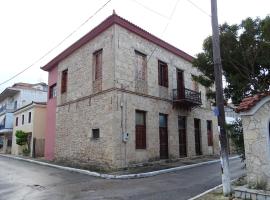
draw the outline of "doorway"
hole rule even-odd
[[[168,159],[168,134],[167,119],[167,115],[163,114],[159,114],[159,130],[160,146],[160,159]]]
[[[185,94],[184,89],[185,91],[184,80],[184,75],[182,70],[177,69],[177,88],[178,98],[180,99],[184,98]]]
[[[201,146],[201,123],[200,119],[194,118],[194,124],[195,140],[195,149],[196,155],[202,155]]]
[[[182,116],[179,116],[178,119],[178,124],[179,140],[179,152],[180,158],[183,157],[187,157],[187,145],[186,128],[186,117]]]

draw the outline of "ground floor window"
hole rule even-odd
[[[146,113],[147,112],[143,111],[136,110],[135,118],[136,123],[135,127],[136,133],[135,137],[136,143],[136,149],[146,149]]]

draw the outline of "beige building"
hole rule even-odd
[[[82,165],[90,165],[108,168],[115,168],[124,167],[132,164],[157,160],[215,154],[219,154],[218,145],[217,122],[211,110],[210,103],[206,97],[206,88],[193,81],[192,77],[200,74],[191,64],[193,57],[165,42],[117,15],[113,14],[82,38],[56,57],[42,68],[50,73],[57,69],[57,99],[56,120],[55,159],[71,162]],[[55,85],[49,86],[52,91]]]
[[[247,172],[247,176],[249,185],[255,187],[259,185],[266,185],[268,190],[270,189],[270,93],[262,93],[264,94],[259,94],[252,97],[249,97],[243,100],[237,109],[242,119],[244,137],[245,149]]]
[[[15,155],[19,155],[22,154],[23,150],[27,146],[20,146],[16,144],[16,132],[17,130],[21,130],[27,133],[28,133],[28,148],[30,151],[30,156],[33,157],[43,157],[44,155],[45,134],[46,116],[46,103],[42,102],[33,102],[23,107],[22,107],[14,112],[14,122],[13,129],[12,144],[11,153]]]

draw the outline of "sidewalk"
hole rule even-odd
[[[123,179],[138,178],[142,178],[154,176],[161,174],[173,172],[185,169],[208,164],[220,162],[218,156],[203,156],[199,157],[187,158],[175,160],[165,160],[148,163],[141,164],[135,165],[126,169],[107,173],[102,173],[94,171],[90,171],[85,169],[74,168],[69,166],[64,166],[54,162],[46,161],[42,159],[36,159],[27,157],[10,155],[4,154],[0,154],[0,156],[12,159],[20,160],[37,164],[47,166],[79,173],[86,174],[92,176],[109,179]],[[239,156],[232,156],[229,160],[239,158]]]

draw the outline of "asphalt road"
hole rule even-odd
[[[142,179],[118,180],[107,180],[77,173],[67,171],[16,160],[5,158],[0,156],[0,200],[68,200],[72,199],[87,200],[164,200],[185,200],[197,195],[217,185],[221,184],[220,169],[219,163],[211,164],[183,170],[175,172]],[[239,159],[230,161],[232,179],[239,177],[245,173],[241,168],[242,165]]]

